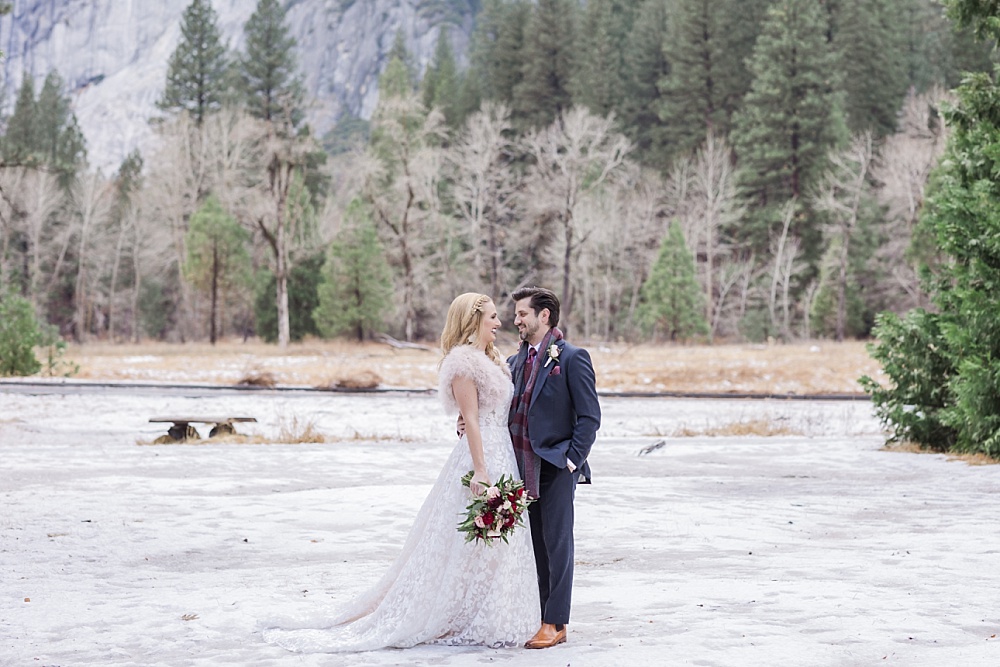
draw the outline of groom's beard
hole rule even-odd
[[[529,341],[538,331],[541,325],[537,325],[534,327],[529,329],[526,325],[522,330],[519,330],[519,337],[521,341]]]

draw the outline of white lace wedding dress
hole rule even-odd
[[[457,527],[470,500],[469,489],[461,485],[461,477],[473,468],[468,444],[464,436],[453,450],[417,516],[400,555],[377,584],[334,616],[283,620],[279,626],[262,630],[263,640],[297,652],[355,652],[390,647],[403,648],[425,643],[468,646],[477,645],[496,648],[519,646],[529,638],[541,622],[533,552],[527,519],[510,537],[508,544],[467,543]],[[458,413],[450,387],[455,375],[471,376],[477,384],[483,445],[490,481],[504,474],[519,476],[508,431],[508,410],[513,389],[506,365],[502,368],[469,345],[451,350],[441,367],[441,395],[446,406]]]

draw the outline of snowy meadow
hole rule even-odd
[[[888,451],[867,402],[604,398],[604,424],[591,458],[595,482],[577,491],[577,562],[574,610],[568,644],[544,651],[423,647],[348,655],[295,655],[259,641],[257,619],[342,603],[374,583],[399,550],[412,518],[455,442],[452,421],[430,393],[351,394],[185,389],[92,389],[40,388],[8,383],[0,386],[0,665],[12,665],[560,665],[604,667],[610,665],[902,665],[1000,665],[999,541],[993,528],[1000,485],[1000,466],[973,466],[938,455]],[[237,428],[254,441],[146,446],[166,429],[148,418],[179,413],[249,415],[259,420]],[[308,423],[327,440],[319,443],[281,443],[278,435],[297,419]],[[739,424],[772,425],[772,436],[736,435]]]

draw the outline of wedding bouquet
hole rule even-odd
[[[508,537],[517,526],[523,525],[523,515],[530,501],[526,496],[523,482],[508,475],[502,475],[494,485],[488,486],[481,495],[475,496],[467,508],[466,518],[458,525],[458,531],[466,533],[466,542],[483,540],[490,547],[498,539],[508,542]],[[461,480],[464,486],[469,487],[474,472],[470,471]]]

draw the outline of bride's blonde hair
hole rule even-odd
[[[449,308],[446,318],[446,322],[440,338],[440,345],[445,356],[454,348],[461,345],[473,345],[482,322],[484,305],[493,302],[488,295],[470,292],[462,294],[455,298]],[[504,363],[499,352],[491,341],[485,351],[486,355],[499,365]]]

